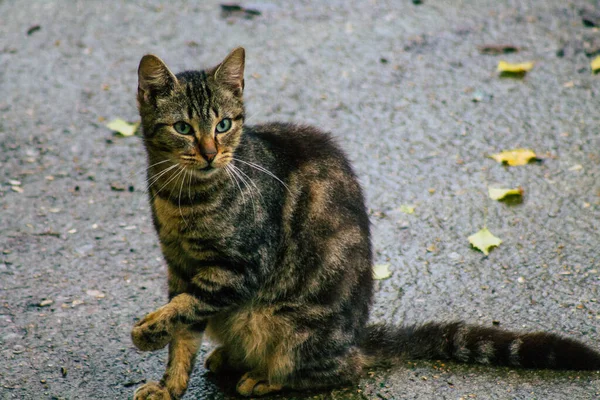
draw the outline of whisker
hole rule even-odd
[[[242,170],[232,165],[233,169],[234,168],[240,173],[248,179],[254,188],[255,192],[256,191],[263,201],[263,205],[264,203],[264,198],[261,191],[249,175],[248,175]]]
[[[163,175],[167,173],[171,170],[178,166],[178,164],[175,164],[171,166],[160,172],[149,178],[148,179],[148,190],[149,190],[151,186],[155,184]],[[152,181],[152,182],[149,181],[153,180]]]
[[[236,167],[230,164],[232,168],[232,172],[234,172],[244,184],[246,188],[249,188],[248,194],[249,194],[252,203],[254,215],[255,219],[256,217],[256,206],[253,195],[253,190],[250,186],[245,178],[240,173],[241,171]]]
[[[191,185],[193,177],[193,174],[190,170],[190,178],[188,184],[188,194],[190,203],[192,203]]]
[[[146,182],[149,189],[152,185],[153,185],[165,174],[176,167],[177,165],[175,164],[165,169],[146,179]]]
[[[244,120],[244,124],[245,124],[249,122],[255,118],[263,112],[261,111],[259,111],[254,113],[246,119]]]
[[[159,193],[161,191],[171,182],[175,179],[185,171],[179,164],[175,164],[180,168],[179,172],[174,173],[174,176],[169,179],[152,197],[150,201],[152,202]]]
[[[140,170],[131,172],[128,176],[127,179],[129,180],[138,175],[144,172],[147,172],[149,169],[161,164],[171,161],[168,159],[166,159],[148,166]]]
[[[239,183],[236,177],[231,169],[229,169],[230,165],[229,163],[226,167],[226,172],[227,170],[229,174],[230,172],[230,177],[234,179],[233,180],[237,186],[239,190],[242,197],[242,200],[245,204],[245,198],[243,192]]]
[[[280,179],[266,168],[254,163],[235,158],[232,157],[233,160],[243,163],[249,166],[269,175],[278,181],[291,193],[291,191],[287,185]]]
[[[184,168],[182,166],[182,169],[185,173],[182,179],[181,185],[180,188],[178,200],[178,204],[179,212],[186,227],[186,228],[190,228],[189,227],[185,218],[183,215],[181,208],[181,196],[185,180],[188,174],[188,171]],[[191,176],[190,179],[191,181]]]

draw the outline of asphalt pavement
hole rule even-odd
[[[273,120],[308,123],[333,133],[353,162],[365,190],[373,224],[376,264],[389,264],[393,276],[378,282],[372,320],[402,323],[461,319],[471,323],[523,331],[546,330],[576,338],[599,350],[600,298],[600,179],[599,112],[600,76],[592,73],[590,63],[600,52],[598,2],[579,0],[455,0],[268,1],[239,3],[250,11],[223,11],[219,1],[0,0],[0,399],[127,399],[142,382],[161,378],[166,352],[142,353],[133,347],[128,333],[135,320],[166,301],[166,270],[152,225],[144,187],[145,157],[140,137],[117,137],[104,125],[115,118],[138,121],[135,100],[138,61],[146,52],[158,55],[176,71],[213,66],[237,45],[246,47],[246,99],[250,124]],[[393,369],[372,371],[357,386],[320,393],[280,395],[278,399],[589,399],[600,397],[600,373],[532,371],[466,366],[452,363],[407,361]],[[234,399],[234,382],[216,381],[198,364],[191,381],[187,399]],[[501,166],[487,155],[514,148],[532,149],[540,160],[520,167]],[[467,238],[485,226],[503,242],[487,255],[471,247]],[[499,61],[534,62],[534,68],[522,77],[501,77],[496,70]],[[500,202],[487,197],[491,185],[524,189],[522,202]],[[520,51],[507,54],[483,54],[480,45],[511,45]],[[205,342],[199,360],[212,348]]]

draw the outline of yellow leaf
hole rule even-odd
[[[494,236],[486,227],[476,233],[468,237],[468,239],[472,246],[481,251],[488,256],[490,248],[498,246],[502,243],[502,240]]]
[[[591,68],[593,73],[598,73],[596,72],[600,71],[600,56],[598,56],[592,60],[591,64]]]
[[[389,270],[390,264],[378,264],[373,267],[373,278],[377,280],[388,279],[391,275],[391,271]]]
[[[495,187],[488,187],[488,193],[490,198],[496,200],[502,200],[509,196],[523,196],[523,189],[519,187],[515,189],[499,188]]]
[[[129,123],[121,119],[117,118],[106,124],[107,127],[125,137],[133,136],[137,130],[140,124],[139,122],[133,123]]]
[[[531,160],[536,158],[536,154],[532,150],[524,149],[517,149],[513,150],[507,150],[500,153],[490,155],[490,157],[501,163],[505,163],[511,166],[525,165]]]
[[[533,68],[534,64],[533,62],[529,62],[514,64],[503,61],[499,61],[497,71],[503,73],[519,74],[523,74],[529,71]]]
[[[403,204],[399,207],[399,211],[406,214],[413,214],[415,210],[415,206]]]

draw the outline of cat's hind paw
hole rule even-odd
[[[263,378],[256,375],[252,372],[247,372],[249,373],[244,374],[238,382],[236,389],[239,394],[246,397],[255,396],[261,396],[282,390],[282,385],[275,384],[271,384],[268,380]]]
[[[173,400],[169,393],[167,389],[163,387],[157,382],[149,382],[144,385],[137,388],[134,393],[133,400]]]
[[[224,371],[231,369],[228,363],[228,359],[227,352],[223,346],[219,346],[212,351],[205,360],[204,367],[211,372],[217,374]]]

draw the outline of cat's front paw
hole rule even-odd
[[[146,315],[142,320],[135,324],[131,332],[132,341],[137,348],[143,351],[152,351],[164,348],[167,344],[171,342],[172,337],[171,330],[172,330],[168,320],[164,314],[163,308]]]
[[[149,382],[144,385],[137,388],[134,393],[133,400],[171,400],[172,398],[169,393],[167,389],[163,387],[157,382]]]

